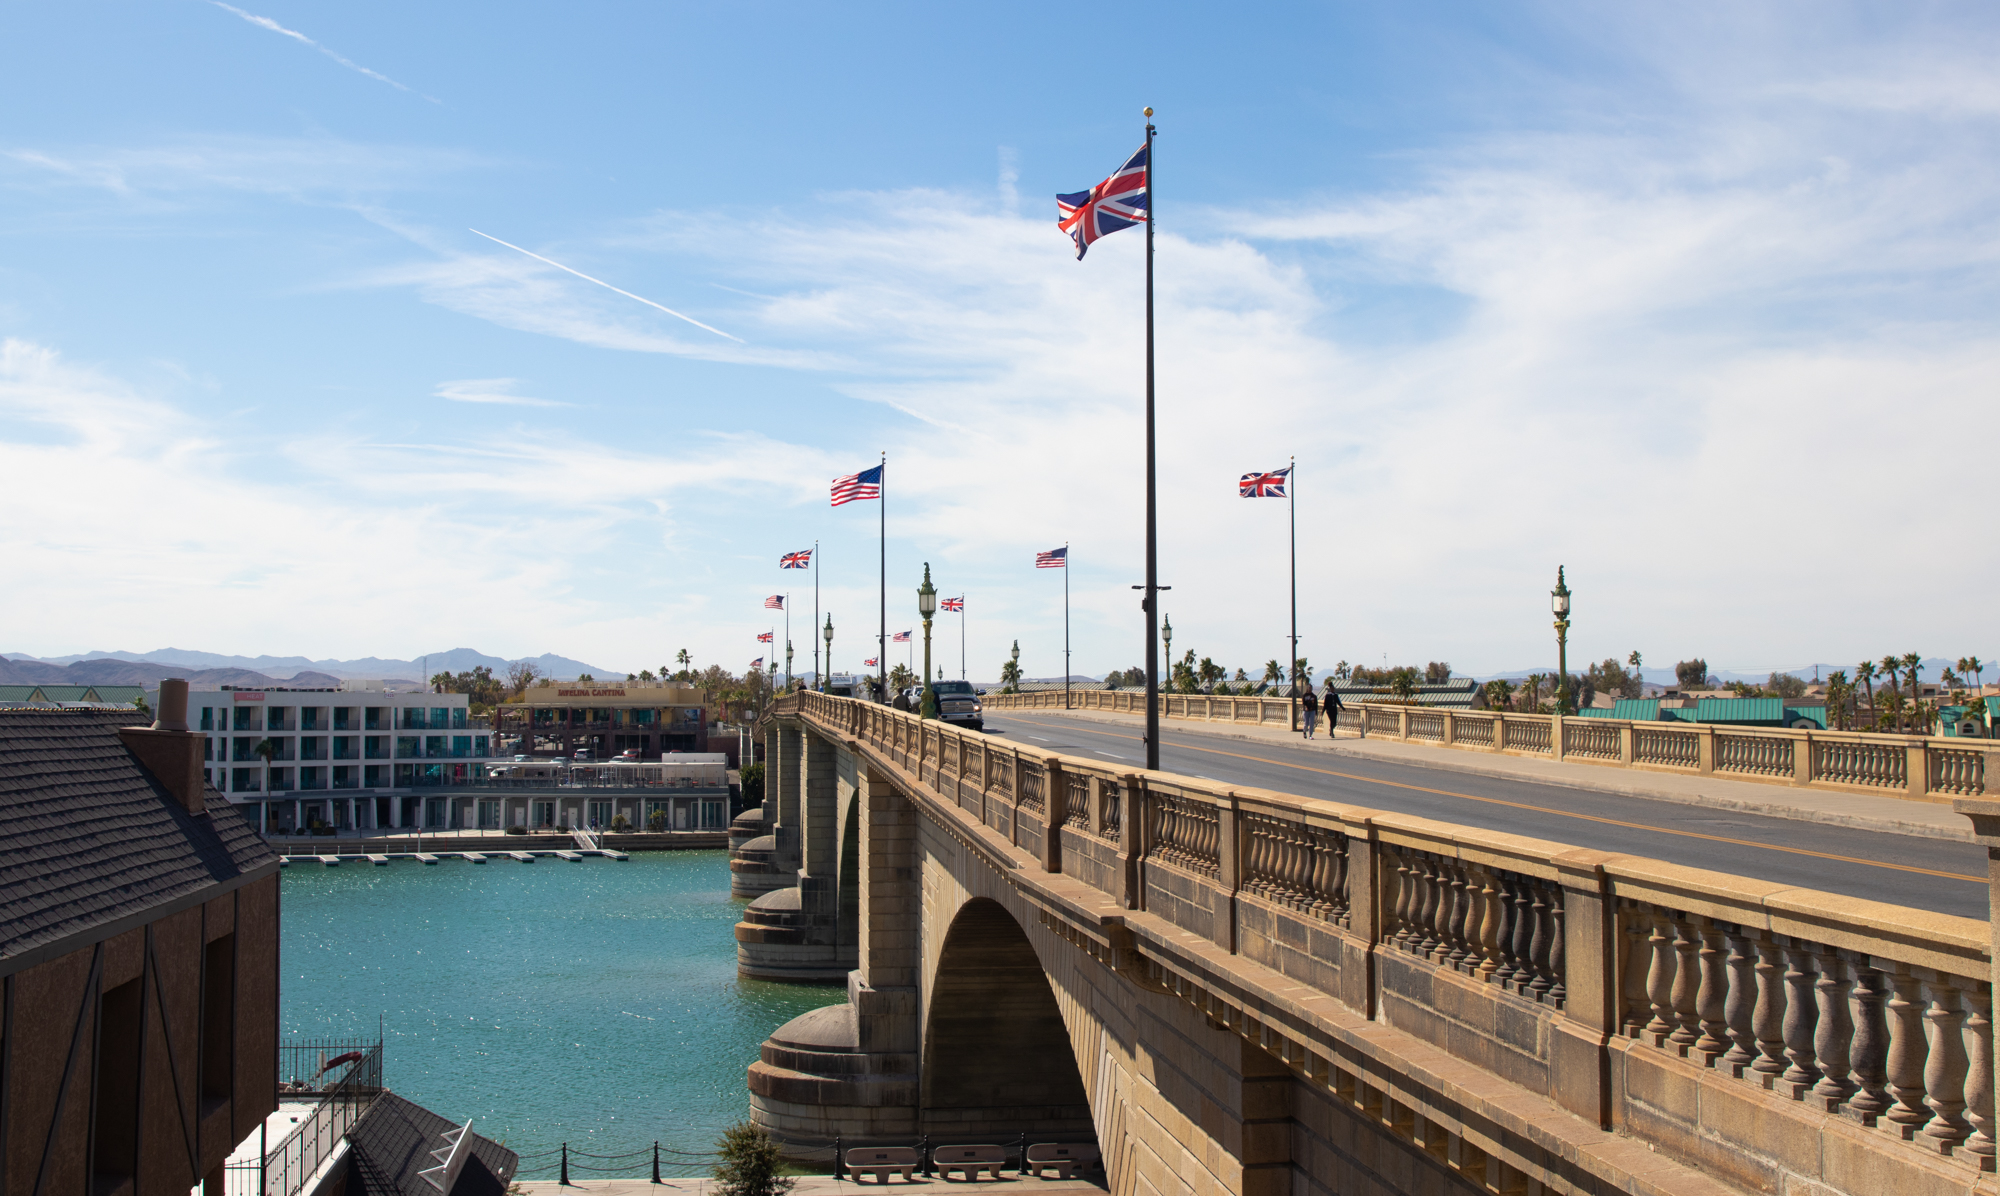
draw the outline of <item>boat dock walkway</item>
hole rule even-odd
[[[629,854],[613,849],[512,851],[501,853],[486,853],[471,851],[329,854],[293,854],[280,856],[281,867],[310,864],[334,868],[344,862],[364,862],[383,867],[395,860],[415,860],[425,864],[435,864],[442,859],[462,859],[474,864],[486,864],[490,859],[503,858],[531,864],[537,856],[553,856],[572,862],[581,862],[585,857],[594,856],[616,861],[629,861]]]

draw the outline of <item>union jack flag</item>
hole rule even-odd
[[[942,599],[941,605],[943,610],[950,612],[964,612],[964,597]]]
[[[912,633],[909,631],[894,633],[891,638],[892,642],[910,642]]]
[[[864,666],[872,668],[878,666],[879,662],[878,658],[869,658],[864,660]]]
[[[761,643],[770,643],[774,641],[774,632],[758,633],[757,640]]]
[[[1088,191],[1057,195],[1060,217],[1057,227],[1071,235],[1078,249],[1077,258],[1081,260],[1090,244],[1101,236],[1146,222],[1149,203],[1149,149],[1144,145],[1112,175]]]
[[[767,598],[764,603],[765,609],[784,609],[785,596],[781,595],[774,595]],[[790,566],[780,566],[783,567],[792,567]]]
[[[1268,472],[1251,472],[1240,476],[1239,491],[1241,497],[1249,498],[1268,497],[1286,497],[1285,487],[1292,467]]]
[[[1037,568],[1066,568],[1066,562],[1067,546],[1062,548],[1038,553],[1035,562]]]
[[[781,568],[788,569],[803,569],[809,567],[814,550],[806,550],[785,554],[781,558]],[[766,606],[770,605],[769,599]]]
[[[835,479],[832,484],[831,505],[838,506],[851,501],[879,499],[885,466],[879,465],[852,475]]]
[[[764,663],[764,659],[760,657],[750,662],[749,669],[754,672],[761,669]]]

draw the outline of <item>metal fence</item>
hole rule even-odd
[[[261,1159],[233,1162],[225,1167],[225,1186],[228,1196],[295,1196],[322,1165],[383,1089],[383,1042],[371,1043],[326,1039],[297,1040],[279,1046],[279,1101],[313,1101],[315,1109],[277,1143],[263,1145]]]

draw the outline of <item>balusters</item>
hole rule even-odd
[[[1551,943],[1549,951],[1548,972],[1552,982],[1548,994],[1550,1001],[1558,1008],[1565,1007],[1567,991],[1565,981],[1566,952],[1565,919],[1562,889],[1552,886],[1549,890],[1550,898],[1550,918],[1552,926]]]
[[[1919,991],[1921,982],[1900,970],[1886,976],[1893,992],[1888,1004],[1890,1043],[1886,1064],[1888,1088],[1895,1102],[1884,1116],[1908,1139],[1931,1118],[1931,1112],[1923,1100],[1923,1090],[1926,1047],[1922,1020],[1924,1008]]]
[[[1533,884],[1533,935],[1530,945],[1530,969],[1532,976],[1530,987],[1537,1000],[1546,996],[1554,986],[1553,970],[1550,966],[1551,928],[1550,902],[1547,889],[1539,884]]]
[[[1864,959],[1857,967],[1853,995],[1853,1035],[1850,1051],[1851,1076],[1856,1089],[1845,1109],[1867,1125],[1873,1125],[1878,1117],[1889,1108],[1886,1065],[1889,1047],[1889,1034],[1885,1019],[1883,974]]]
[[[1691,916],[1679,914],[1670,918],[1675,937],[1672,960],[1674,975],[1670,992],[1673,1012],[1669,1020],[1675,1024],[1669,1038],[1684,1057],[1700,1038],[1700,1022],[1697,999],[1700,976],[1697,961],[1700,945]]]
[[[1413,891],[1412,862],[1406,853],[1399,851],[1395,853],[1396,892],[1394,910],[1394,943],[1397,948],[1407,950],[1412,940],[1413,918]]]
[[[1514,991],[1527,995],[1534,976],[1532,964],[1532,944],[1535,931],[1533,905],[1533,879],[1523,876],[1517,885],[1515,903],[1515,928],[1512,946],[1513,966],[1509,979]]]
[[[1741,926],[1735,926],[1728,935],[1730,950],[1727,965],[1729,980],[1724,1005],[1724,1017],[1731,1043],[1723,1058],[1734,1076],[1740,1077],[1758,1055],[1753,1024],[1753,1013],[1757,988],[1755,953],[1748,936]]]
[[[1451,914],[1447,926],[1448,951],[1442,952],[1440,961],[1456,970],[1461,968],[1468,954],[1465,934],[1468,915],[1470,911],[1470,894],[1465,867],[1452,864],[1450,871]]]
[[[1760,938],[1756,945],[1758,960],[1756,967],[1757,996],[1753,1016],[1753,1029],[1759,1054],[1751,1069],[1760,1076],[1767,1087],[1775,1083],[1775,1078],[1785,1070],[1783,966],[1779,963],[1780,952],[1776,945]]]
[[[1709,1067],[1729,1049],[1728,1026],[1724,1011],[1728,981],[1723,932],[1712,919],[1703,919],[1698,956],[1699,982],[1695,1003],[1700,1033],[1693,1044],[1693,1051],[1701,1056],[1703,1065]]]
[[[1834,948],[1824,947],[1819,956],[1819,978],[1815,987],[1818,1021],[1814,1047],[1822,1076],[1811,1092],[1826,1110],[1835,1111],[1855,1092],[1856,1086],[1850,1078],[1851,1050],[1854,1025],[1850,1013],[1850,992],[1853,982],[1847,977],[1846,963]]]
[[[1438,941],[1436,930],[1437,922],[1436,918],[1440,896],[1436,867],[1427,857],[1420,860],[1419,882],[1422,904],[1418,917],[1418,922],[1422,935],[1417,945],[1417,954],[1427,957],[1435,948]]]
[[[1964,1088],[1964,1114],[1973,1131],[1965,1144],[1965,1151],[1983,1159],[1995,1157],[1994,1120],[1994,1061],[1992,1035],[1990,994],[1976,986],[1963,993],[1968,1010],[1963,1026],[1964,1050],[1968,1060],[1968,1073]]]
[[[1651,953],[1646,989],[1652,1010],[1652,1017],[1645,1027],[1645,1032],[1656,1046],[1664,1045],[1676,1027],[1677,1019],[1672,1005],[1674,960],[1671,936],[1665,932],[1670,925],[1662,916],[1655,914],[1651,920],[1651,932],[1647,940]]]
[[[1817,1014],[1812,990],[1817,979],[1811,950],[1803,944],[1795,944],[1786,950],[1785,955],[1789,965],[1784,974],[1786,1001],[1783,1020],[1785,1055],[1790,1064],[1779,1078],[1790,1089],[1790,1095],[1796,1100],[1820,1078],[1820,1072],[1813,1051]]]
[[[1925,1101],[1935,1115],[1922,1132],[1922,1136],[1936,1147],[1948,1153],[1951,1147],[1969,1136],[1972,1128],[1963,1114],[1965,1103],[1963,1095],[1968,1063],[1961,1032],[1962,1011],[1959,1006],[1959,994],[1949,982],[1939,981],[1924,986],[1931,992],[1929,1006],[1922,1016],[1930,1027],[1927,1035],[1929,1048],[1923,1074]]]

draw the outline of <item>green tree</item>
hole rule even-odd
[[[1864,685],[1867,693],[1869,710],[1868,725],[1872,728],[1880,725],[1873,683],[1876,677],[1876,665],[1871,661],[1865,660],[1856,665],[1855,676],[1856,680]],[[1859,722],[1857,710],[1857,723]]]
[[[507,666],[506,685],[510,697],[519,698],[526,689],[542,678],[542,674],[536,665],[527,661],[517,661]]]
[[[1197,675],[1200,682],[1205,685],[1213,686],[1227,679],[1227,668],[1217,665],[1210,657],[1202,657],[1197,668]]]
[[[1413,704],[1422,678],[1414,667],[1403,667],[1395,670],[1390,680],[1390,689],[1398,700],[1407,704]]]
[[[1264,667],[1262,682],[1265,686],[1281,685],[1284,680],[1284,667],[1278,659],[1274,658],[1267,661]]]
[[[1883,657],[1879,665],[1885,685],[1888,689],[1897,692],[1898,701],[1889,704],[1895,719],[1895,729],[1900,731],[1902,727],[1902,704],[1900,700],[1901,674],[1901,660],[1897,655],[1889,654]]]
[[[651,669],[642,669],[637,676],[637,680],[650,683],[656,679],[656,676]]]
[[[1829,675],[1826,682],[1826,696],[1829,714],[1837,730],[1849,730],[1849,707],[1853,699],[1854,687],[1844,670],[1836,670]]]
[[[1640,652],[1635,649],[1628,656],[1627,663],[1630,667],[1632,679],[1632,691],[1623,696],[1634,698],[1643,697],[1643,686],[1642,657]]]
[[[778,1147],[761,1126],[746,1120],[735,1124],[726,1129],[717,1143],[718,1162],[713,1171],[717,1196],[783,1196],[793,1188],[796,1181],[781,1174],[781,1158]]]
[[[1514,688],[1512,684],[1504,679],[1496,679],[1485,683],[1482,690],[1487,709],[1504,710],[1510,705]]]
[[[1312,683],[1314,671],[1307,657],[1298,657],[1293,663],[1291,678],[1294,683],[1302,683],[1308,686]]]
[[[1452,669],[1448,662],[1433,661],[1428,663],[1425,669],[1424,680],[1426,684],[1441,684],[1448,683],[1452,675]]]
[[[1676,677],[1679,688],[1683,690],[1694,690],[1705,688],[1708,669],[1705,659],[1697,658],[1690,660],[1678,662],[1674,667]]]
[[[680,668],[676,675],[676,679],[685,680],[691,679],[691,672],[692,658],[688,649],[682,648],[677,653],[675,659]]]
[[[1022,674],[1017,662],[1010,659],[1002,663],[1000,674],[1004,693],[1018,693]],[[910,677],[913,685],[916,680],[915,675],[905,668],[903,673]]]

